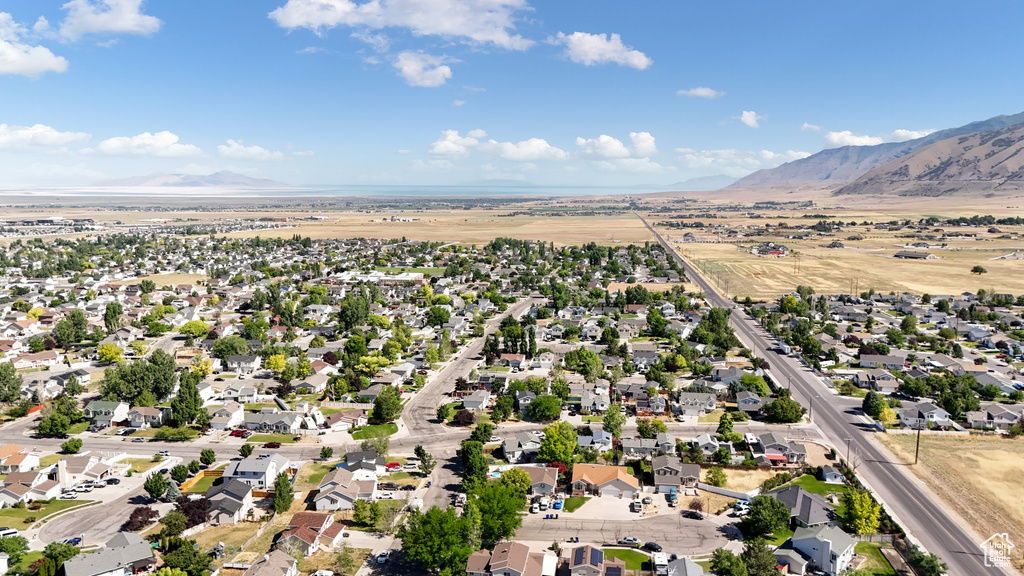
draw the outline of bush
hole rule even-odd
[[[134,532],[143,528],[159,517],[159,513],[155,510],[147,506],[142,506],[134,509],[128,518],[122,526],[122,530]]]
[[[35,522],[37,518],[35,517],[37,516],[29,516],[25,517],[24,522],[26,524],[30,524]]]
[[[793,476],[788,472],[784,472],[775,475],[775,476],[764,481],[761,488],[762,493],[766,493],[775,489],[791,481]]]

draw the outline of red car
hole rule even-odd
[[[235,437],[242,437],[246,431],[242,430],[235,430],[230,433],[230,436]]]
[[[264,448],[279,448],[281,447],[281,443],[279,442],[269,442],[263,445]]]
[[[390,462],[385,465],[386,469],[391,470],[399,469],[401,466],[401,464],[397,462]]]

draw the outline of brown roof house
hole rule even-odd
[[[568,566],[570,576],[625,576],[625,564],[623,560],[606,556],[601,549],[589,546],[582,546],[568,549]]]
[[[574,496],[590,495],[632,498],[635,493],[639,492],[639,484],[636,478],[631,475],[627,469],[623,467],[581,463],[574,466],[571,484]]]
[[[298,576],[297,560],[281,550],[273,550],[255,562],[244,572],[242,576]]]
[[[343,525],[335,523],[332,514],[309,512],[301,512],[294,515],[289,524],[289,529],[282,533],[277,543],[278,547],[287,550],[295,549],[302,552],[305,557],[310,557],[323,548],[327,550],[333,549],[341,540],[343,529]]]
[[[515,542],[502,542],[497,544],[492,552],[486,549],[475,552],[468,558],[466,570],[468,576],[554,576],[558,560],[555,556],[542,553],[531,553],[529,546]]]
[[[358,500],[370,501],[377,487],[376,474],[357,474],[343,467],[338,467],[326,474],[320,484],[319,491],[313,500],[316,510],[324,510],[331,511],[352,509]]]

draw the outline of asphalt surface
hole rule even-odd
[[[740,338],[755,354],[768,360],[771,372],[779,383],[790,386],[794,398],[810,409],[812,420],[842,456],[850,453],[849,460],[861,478],[884,503],[886,508],[910,535],[928,551],[939,556],[949,567],[948,574],[952,576],[1008,575],[1002,568],[986,566],[980,543],[989,535],[976,535],[959,515],[947,509],[944,503],[924,487],[908,468],[873,441],[872,436],[876,433],[856,408],[844,408],[827,389],[822,381],[798,360],[770,351],[775,342],[773,337],[744,312],[734,309],[729,322]],[[684,268],[688,279],[701,289],[711,306],[733,309],[734,303],[724,297],[693,267],[644,219],[637,215],[655,237]]]

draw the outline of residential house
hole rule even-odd
[[[531,493],[535,495],[553,495],[557,487],[558,476],[557,473],[557,468],[548,466],[524,466],[519,468],[530,474],[531,484]]]
[[[234,402],[241,404],[251,403],[255,403],[257,399],[257,389],[252,385],[242,381],[236,381],[231,383],[224,389],[223,396],[224,400]]]
[[[632,457],[644,458],[653,456],[658,451],[657,444],[655,439],[637,438],[623,438],[622,445],[623,456]]]
[[[910,407],[897,411],[902,426],[910,428],[941,426],[942,427],[951,427],[953,423],[951,419],[951,415],[943,409],[930,402],[926,402],[914,407]]]
[[[133,428],[146,429],[152,427],[162,427],[171,412],[170,408],[144,407],[134,407],[129,411],[128,416],[129,426]]]
[[[154,552],[149,543],[137,534],[129,532],[120,532],[107,541],[102,548],[88,554],[79,554],[65,561],[59,570],[62,576],[122,576],[145,572],[153,568],[157,561]]]
[[[213,485],[207,490],[206,497],[211,503],[210,507],[209,522],[213,525],[227,524],[232,525],[241,522],[250,512],[253,508],[252,486],[237,479],[232,479]]]
[[[471,554],[467,561],[466,572],[467,576],[554,576],[556,572],[557,557],[541,552],[531,553],[529,546],[515,542],[499,542],[492,551],[484,549]]]
[[[536,398],[536,394],[528,390],[521,390],[516,393],[516,404],[518,410],[525,413],[530,403]]]
[[[758,437],[758,442],[750,448],[755,459],[760,456],[775,464],[796,464],[806,462],[806,448],[797,442],[789,441],[774,433],[765,433]]]
[[[261,367],[261,357],[253,355],[232,355],[227,358],[226,365],[228,370],[234,372],[240,376],[252,374]]]
[[[698,564],[689,558],[678,558],[678,559],[670,561],[665,572],[665,576],[704,576],[704,569]]]
[[[282,550],[276,549],[258,559],[244,572],[242,576],[298,576],[299,573],[296,559]]]
[[[112,469],[108,462],[91,453],[62,457],[57,463],[57,480],[61,488],[71,488],[85,481],[96,481],[105,479],[112,473]]]
[[[288,459],[278,454],[274,454],[266,457],[251,456],[247,458],[230,462],[224,471],[223,477],[225,482],[235,479],[246,483],[256,489],[265,490],[272,489],[277,477],[288,469],[289,465]]]
[[[799,526],[808,527],[831,523],[836,520],[834,509],[821,495],[812,493],[797,485],[793,485],[771,491],[766,494],[783,503],[790,512],[791,522],[794,527]]]
[[[601,549],[589,545],[568,549],[568,560],[569,576],[623,576],[625,572],[625,564],[623,560],[606,555]]]
[[[239,426],[244,422],[245,414],[244,406],[236,402],[227,402],[223,405],[219,406],[212,406],[207,409],[211,410],[210,427],[219,430],[226,430],[235,428]]]
[[[318,493],[313,499],[315,509],[319,511],[327,511],[348,510],[353,508],[357,500],[371,501],[377,488],[377,474],[359,474],[344,467],[339,466],[324,476],[320,483]]]
[[[503,452],[506,460],[511,463],[516,463],[532,461],[538,454],[541,442],[539,436],[534,432],[519,432],[508,438],[503,443]]]
[[[876,368],[866,372],[859,372],[855,374],[852,380],[854,384],[860,388],[875,390],[880,393],[887,395],[894,393],[897,389],[899,385],[899,381],[888,370],[881,368]]]
[[[1021,419],[1021,413],[1010,409],[1000,405],[992,405],[988,406],[984,406],[978,411],[971,411],[966,413],[966,420],[971,428],[984,428],[1002,431],[1007,430]]]
[[[593,432],[593,436],[577,436],[578,445],[582,448],[592,447],[600,452],[605,452],[612,449],[614,439],[613,435],[603,430],[598,430]]]
[[[130,408],[129,404],[125,402],[111,401],[93,400],[86,405],[84,409],[84,417],[88,419],[95,425],[110,426],[127,420]]]
[[[845,484],[846,482],[845,476],[838,470],[834,467],[830,465],[827,465],[822,467],[821,471],[822,481],[828,484]]]
[[[296,383],[295,389],[298,393],[315,394],[319,394],[325,391],[330,376],[322,373],[320,374],[313,374],[297,384]]]
[[[663,493],[667,493],[672,491],[672,489],[679,490],[681,483],[682,462],[678,457],[665,455],[659,455],[652,459],[652,470],[656,492]]]
[[[736,400],[738,409],[753,417],[759,416],[762,409],[766,402],[756,393],[748,391],[741,391],[736,394]]]
[[[270,432],[282,434],[299,434],[301,427],[302,419],[299,414],[292,412],[277,413],[273,412],[260,412],[255,414],[251,413],[245,414],[243,424],[245,428],[252,430]]]
[[[8,474],[16,472],[27,472],[39,467],[40,463],[39,455],[29,451],[25,448],[15,443],[0,445],[0,473],[4,474]]]
[[[340,541],[344,525],[335,523],[333,514],[310,512],[298,512],[290,519],[288,529],[282,532],[278,540],[278,546],[298,550],[306,557],[312,556],[322,548],[326,550],[332,550]]]
[[[577,463],[573,468],[571,487],[574,496],[590,495],[632,498],[639,490],[639,482],[624,467]]]
[[[720,442],[716,437],[708,433],[704,433],[689,441],[688,444],[691,446],[697,446],[706,457],[708,457],[715,453],[721,446],[728,444]]]
[[[717,408],[717,400],[715,394],[700,392],[680,392],[677,405],[678,409],[678,413],[689,416],[703,416],[709,413],[714,412]]]
[[[478,390],[463,398],[463,407],[468,410],[482,410],[486,408],[490,400],[490,393],[486,390]]]
[[[890,355],[862,355],[860,361],[861,368],[885,368],[891,370],[902,370],[904,367],[904,359],[898,356]]]
[[[811,528],[800,527],[796,529],[791,539],[791,548],[805,556],[809,565],[814,566],[825,572],[830,576],[837,576],[847,570],[855,553],[856,539],[837,527],[823,525]]]

